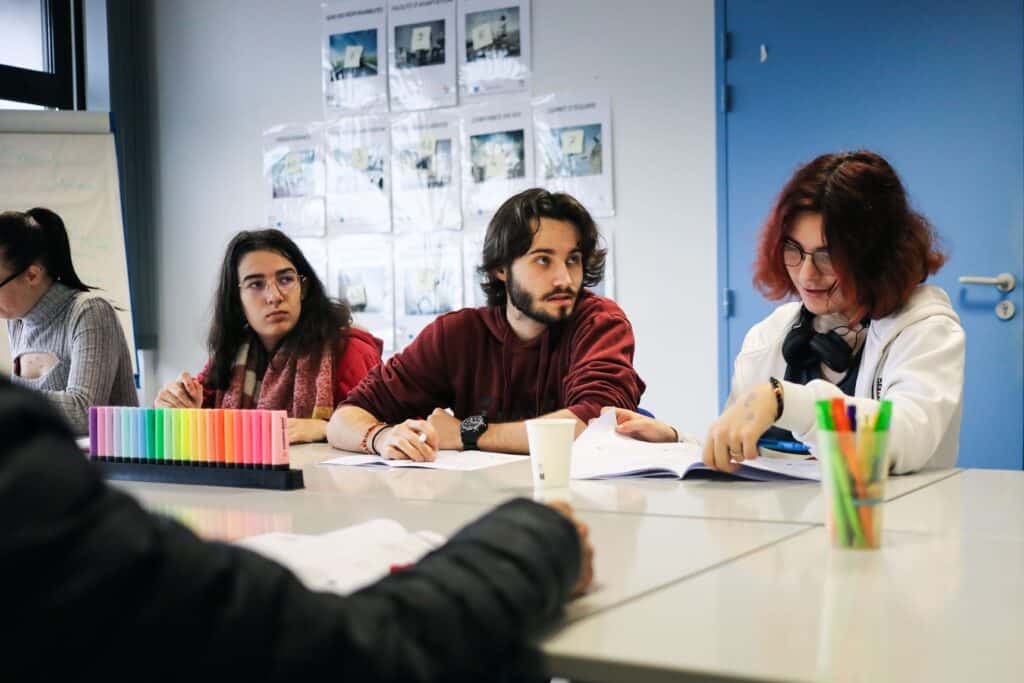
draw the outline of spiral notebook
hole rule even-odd
[[[820,481],[819,463],[812,457],[806,456],[797,457],[760,448],[761,457],[745,462],[736,473],[725,473],[710,469],[702,462],[702,445],[694,443],[648,443],[624,436],[615,432],[615,415],[610,411],[593,421],[574,443],[571,476],[575,479],[654,478],[692,479],[696,478],[732,480],[765,481],[796,480]]]

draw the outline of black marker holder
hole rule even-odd
[[[220,463],[208,463],[173,461],[153,461],[90,457],[91,461],[97,466],[107,479],[146,482],[254,488],[277,490],[292,490],[304,488],[303,471],[291,469],[287,466],[270,467],[247,465],[227,465]]]

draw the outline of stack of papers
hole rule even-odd
[[[791,457],[780,458],[764,456],[746,461],[735,474],[721,473],[710,469],[702,462],[702,445],[690,443],[649,443],[623,436],[615,431],[616,419],[613,411],[608,411],[590,424],[574,443],[571,475],[573,479],[601,479],[634,477],[683,479],[694,477],[734,478],[755,481],[800,480],[820,480],[819,462],[811,457],[795,459]]]
[[[310,535],[274,532],[250,537],[236,543],[241,546],[274,560],[288,568],[311,590],[331,592],[346,595],[369,585],[387,576],[393,567],[403,567],[416,562],[432,550],[442,545],[446,540],[442,535],[426,531],[411,533],[395,520],[378,519],[320,535]]]

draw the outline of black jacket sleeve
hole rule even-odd
[[[37,679],[69,666],[80,675],[156,674],[157,678],[203,675],[251,676],[259,680],[294,678],[305,673],[329,672],[334,681],[502,680],[529,657],[528,634],[558,613],[579,574],[580,542],[572,523],[551,509],[520,499],[505,504],[455,534],[447,544],[412,567],[348,597],[310,592],[282,566],[233,545],[205,542],[174,521],[147,513],[129,496],[107,484],[74,445],[69,428],[39,396],[7,385],[0,387],[0,521],[0,576],[8,627],[12,679],[23,673]]]

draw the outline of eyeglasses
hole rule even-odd
[[[834,272],[830,254],[828,250],[824,248],[815,250],[812,252],[805,251],[802,246],[795,242],[787,240],[784,244],[783,251],[783,258],[784,262],[787,267],[794,268],[802,266],[805,257],[811,257],[812,263],[817,271],[823,275],[830,275]]]
[[[0,283],[0,288],[1,288],[21,275],[28,269],[28,266],[3,279]]]
[[[251,300],[264,300],[271,295],[271,283],[274,283],[281,296],[285,297],[298,285],[306,279],[293,271],[276,274],[272,279],[260,278],[253,278],[239,284],[242,291],[242,295]]]

